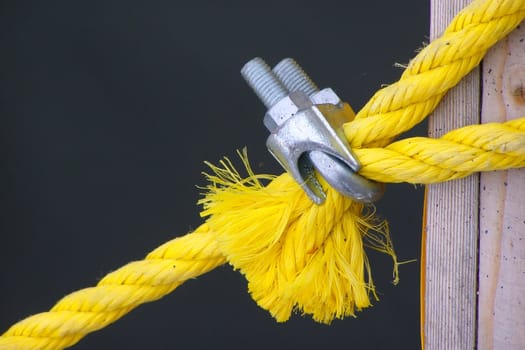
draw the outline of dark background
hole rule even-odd
[[[1,178],[0,333],[27,315],[48,310],[62,295],[95,284],[105,274],[130,261],[139,259],[160,244],[200,225],[197,185],[203,185],[204,160],[216,162],[223,156],[235,157],[235,150],[247,146],[252,164],[257,172],[282,172],[265,149],[266,131],[262,123],[264,108],[241,78],[238,71],[247,60],[260,55],[272,64],[285,57],[295,57],[321,87],[331,86],[358,111],[382,84],[394,82],[402,72],[393,63],[406,63],[427,37],[429,12],[428,1],[269,1],[255,3],[159,1],[0,1],[0,97],[2,169]],[[341,346],[352,348],[419,348],[419,262],[400,266],[401,284],[392,286],[392,266],[389,257],[369,251],[380,302],[353,317],[324,326],[299,315],[280,325],[250,299],[244,278],[226,265],[186,284],[157,302],[144,305],[110,326],[83,339],[75,349],[143,349],[228,347],[273,348],[311,348]],[[419,258],[423,190],[410,185],[389,185],[385,196],[377,205],[379,214],[388,219],[400,260]],[[415,133],[424,134],[422,126]]]

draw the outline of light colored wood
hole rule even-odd
[[[480,190],[480,236],[478,349],[525,349],[525,169],[514,170],[485,173],[481,175]],[[490,50],[483,61],[482,82],[483,86],[482,101],[482,122],[500,122],[525,116],[525,21],[520,27]]]
[[[425,255],[426,255],[424,299],[423,341],[425,350],[460,349],[474,349],[476,342],[476,315],[478,218],[479,177],[477,174],[464,179],[428,186],[426,196]],[[429,120],[429,134],[433,137],[438,137],[450,130],[466,125],[479,123],[479,69],[475,69],[452,90],[447,94]],[[431,39],[441,34],[456,13],[468,4],[469,0],[431,0]]]

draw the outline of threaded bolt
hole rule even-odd
[[[285,58],[276,65],[273,69],[273,71],[278,78],[290,92],[296,91],[300,91],[304,93],[309,96],[318,91],[320,91],[316,85],[295,60],[291,58]]]
[[[265,63],[263,59],[256,57],[245,64],[241,70],[241,74],[248,84],[254,91],[261,101],[263,102],[268,110],[280,100],[288,95],[288,92],[286,88],[272,71],[270,67]]]

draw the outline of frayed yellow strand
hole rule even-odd
[[[204,207],[201,215],[207,218],[207,225],[215,235],[220,250],[234,268],[239,270],[246,276],[250,293],[258,305],[266,309],[280,322],[287,321],[294,310],[310,315],[318,322],[329,323],[335,318],[355,316],[355,312],[371,305],[370,295],[377,299],[369,265],[364,249],[365,246],[390,255],[394,262],[394,283],[398,281],[398,265],[386,222],[376,219],[374,207],[355,202],[341,195],[323,183],[328,198],[322,206],[315,205],[287,173],[277,177],[266,175],[255,175],[249,165],[246,150],[239,154],[248,174],[243,178],[227,157],[217,167],[208,163],[214,174],[205,174],[210,183],[204,198],[200,202]]]

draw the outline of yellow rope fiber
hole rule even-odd
[[[169,293],[185,281],[205,273],[227,261],[246,276],[252,296],[259,305],[267,310],[279,321],[286,321],[294,309],[312,316],[316,321],[328,323],[335,318],[345,317],[371,305],[370,296],[376,295],[364,249],[365,245],[389,254],[394,258],[394,273],[397,280],[397,263],[388,234],[386,223],[375,221],[373,209],[344,197],[325,185],[328,197],[322,206],[314,205],[287,173],[277,177],[253,174],[248,165],[248,178],[242,178],[227,159],[218,167],[211,166],[215,174],[207,175],[210,182],[207,196],[201,201],[207,221],[194,232],[168,242],[153,251],[143,260],[130,263],[104,277],[97,286],[80,290],[66,296],[49,311],[31,316],[15,324],[0,337],[0,349],[60,349],[73,345],[86,335],[115,321],[142,303],[153,301]],[[525,17],[525,0],[477,0],[461,11],[442,35],[427,46],[411,61],[398,82],[378,91],[353,120],[345,125],[346,136],[363,166],[360,173],[366,177],[383,182],[433,183],[463,177],[475,172],[525,166],[525,117],[505,123],[470,126],[450,132],[439,139],[417,137],[390,143],[393,138],[421,121],[436,107],[443,95],[480,62],[487,49],[514,29]]]

